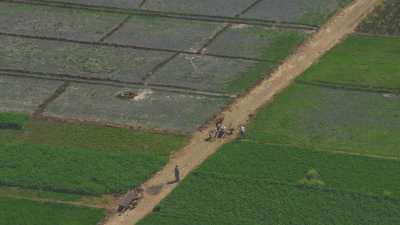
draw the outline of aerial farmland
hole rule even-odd
[[[167,0],[0,0],[0,225],[252,225],[256,224],[291,225],[400,225],[400,4],[397,0]]]

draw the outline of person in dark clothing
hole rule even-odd
[[[174,171],[175,179],[175,181],[176,183],[180,181],[180,170],[177,164]]]
[[[226,130],[226,128],[227,127],[223,126],[219,129],[218,136],[218,138],[224,138]]]

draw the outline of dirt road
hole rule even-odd
[[[247,123],[250,115],[255,113],[262,106],[270,102],[275,95],[290,85],[295,78],[300,75],[323,55],[327,51],[337,44],[345,36],[353,32],[356,27],[365,15],[371,11],[382,0],[355,0],[353,4],[343,10],[335,16],[317,32],[298,48],[296,52],[285,60],[285,61],[269,78],[264,80],[246,95],[236,100],[228,109],[221,113],[221,117],[225,118],[224,124],[234,127],[238,127],[241,124]],[[141,219],[153,210],[153,208],[175,188],[177,184],[166,184],[174,179],[173,172],[175,165],[180,165],[183,178],[191,171],[198,166],[212,154],[222,145],[227,142],[231,141],[234,137],[230,137],[226,139],[213,142],[205,142],[204,139],[207,135],[208,131],[214,128],[214,124],[209,124],[208,128],[201,132],[195,132],[189,144],[175,154],[164,168],[149,180],[142,185],[147,191],[135,210],[129,211],[122,215],[113,215],[104,223],[107,225],[130,225],[135,224]]]

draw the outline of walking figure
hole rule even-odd
[[[175,179],[175,181],[176,183],[180,181],[180,170],[177,164],[174,171]]]

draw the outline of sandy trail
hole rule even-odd
[[[247,123],[249,116],[256,113],[258,109],[271,101],[275,95],[291,84],[294,79],[300,75],[315,62],[326,52],[334,46],[343,38],[347,35],[353,32],[362,19],[378,5],[381,0],[355,0],[355,2],[331,18],[319,31],[315,33],[296,50],[296,52],[287,58],[284,63],[275,70],[270,77],[264,80],[245,95],[237,99],[229,108],[222,112],[220,116],[225,118],[224,123],[230,127],[237,127],[241,124]],[[220,146],[227,142],[232,141],[235,137],[231,136],[223,140],[219,140],[212,142],[205,142],[204,140],[210,130],[214,128],[214,124],[210,123],[203,131],[199,131],[194,134],[188,145],[174,154],[167,165],[150,179],[143,184],[144,190],[152,190],[145,193],[143,198],[139,203],[136,209],[127,212],[121,215],[114,214],[106,220],[105,225],[131,225],[135,224],[153,210],[159,202],[167,196],[177,185],[166,184],[173,179],[173,171],[176,164],[181,167],[182,178],[186,177],[188,173],[205,161],[207,157],[216,152]]]

